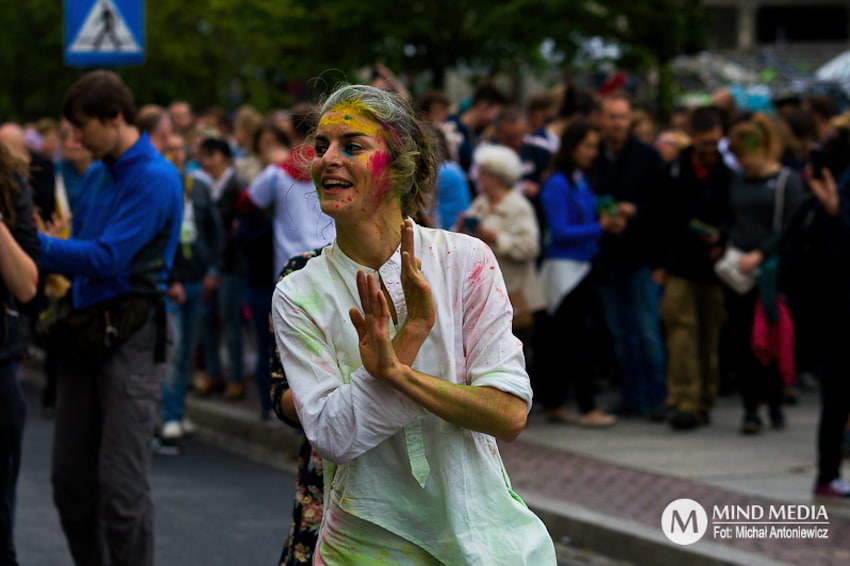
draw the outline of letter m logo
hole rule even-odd
[[[687,516],[687,520],[683,520],[679,512],[674,510],[672,514],[671,521],[670,532],[676,532],[676,525],[678,525],[680,532],[687,532],[688,526],[692,524],[691,530],[695,533],[699,533],[697,514],[695,510],[691,510]]]

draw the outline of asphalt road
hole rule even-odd
[[[220,449],[189,440],[183,454],[178,457],[155,457],[152,481],[156,513],[156,565],[161,566],[274,566],[287,532],[293,497],[294,475],[272,467],[254,462]],[[15,536],[20,566],[64,566],[72,563],[52,500],[49,481],[50,451],[53,423],[42,418],[34,391],[25,389],[29,412],[25,431],[22,468],[18,486],[17,520]]]

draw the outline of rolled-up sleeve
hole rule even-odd
[[[463,309],[463,337],[466,356],[467,380],[472,386],[488,386],[524,399],[530,412],[532,400],[532,392],[525,366],[522,344],[512,333],[513,312],[500,269],[491,249],[476,239],[471,245],[464,276]]]
[[[343,464],[375,447],[418,417],[428,414],[426,410],[394,389],[376,380],[361,365],[345,379],[337,364],[333,350],[324,334],[311,318],[279,288],[275,290],[272,308],[275,339],[280,353],[281,361],[292,391],[294,404],[306,436],[321,456],[337,464]]]

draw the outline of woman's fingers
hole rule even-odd
[[[369,311],[369,299],[368,288],[366,282],[366,276],[363,270],[358,270],[356,276],[356,282],[362,310],[366,315]]]
[[[352,323],[355,328],[358,335],[358,339],[361,341],[363,340],[367,332],[366,327],[366,322],[363,316],[358,309],[352,307],[349,311],[349,316]]]

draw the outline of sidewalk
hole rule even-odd
[[[722,399],[713,414],[713,425],[692,432],[676,434],[666,425],[634,420],[624,420],[611,429],[599,430],[546,423],[540,414],[532,412],[528,426],[517,442],[501,445],[501,452],[515,489],[546,523],[556,541],[634,564],[661,565],[684,563],[691,565],[762,564],[838,565],[850,563],[850,505],[829,505],[829,540],[714,540],[711,527],[699,543],[688,546],[676,546],[665,537],[660,526],[662,511],[672,501],[683,497],[697,500],[711,514],[711,505],[814,504],[810,495],[814,473],[817,394],[805,394],[798,406],[787,408],[788,429],[781,431],[769,430],[754,438],[739,435],[740,404],[737,398]],[[255,459],[291,469],[301,438],[279,422],[260,423],[255,388],[249,388],[248,399],[235,403],[189,397],[188,413],[199,426],[201,438]],[[42,376],[25,367],[25,378],[39,382]]]

